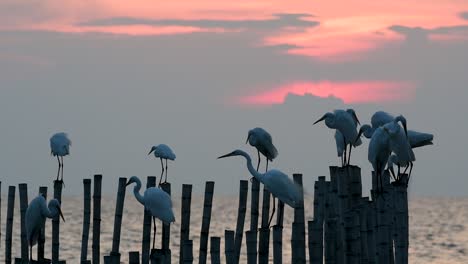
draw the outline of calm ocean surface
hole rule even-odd
[[[436,263],[440,264],[449,263],[468,263],[468,198],[413,198],[410,202],[410,263]],[[67,222],[61,224],[61,259],[65,259],[69,263],[79,263],[81,243],[82,221],[82,206],[83,202],[81,197],[65,197],[63,201],[63,211]],[[129,251],[141,251],[141,245],[143,208],[134,198],[131,193],[127,193],[120,246],[123,257],[122,261],[126,264]],[[237,197],[221,197],[215,194],[213,202],[213,211],[211,221],[210,236],[223,236],[225,229],[235,230],[238,199]],[[104,197],[102,203],[101,255],[108,254],[111,248],[113,223],[115,203],[113,198]],[[203,201],[202,197],[193,197],[192,202],[191,226],[190,235],[194,242],[194,259],[198,259],[198,246],[202,215]],[[179,251],[180,197],[174,197],[174,209],[176,213],[176,223],[171,226],[171,235],[173,256],[177,256]],[[283,251],[285,264],[291,259],[289,242],[291,235],[292,209],[285,208],[284,238]],[[19,256],[20,251],[19,231],[20,233],[19,203],[17,198],[13,234],[13,256]],[[4,262],[4,242],[6,211],[6,197],[2,196],[0,262]],[[51,250],[51,221],[48,219],[46,226],[46,257],[50,258]],[[312,219],[312,199],[306,199],[306,220]],[[160,246],[161,234],[161,227],[158,222],[157,247]],[[246,251],[244,242],[242,250],[241,262],[246,263]],[[246,231],[249,226],[249,211],[248,209],[245,224]],[[89,252],[88,257],[91,253],[91,246],[92,232],[90,232]],[[222,240],[221,245],[222,256],[224,243]]]

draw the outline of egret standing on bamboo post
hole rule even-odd
[[[65,222],[60,206],[60,202],[56,199],[50,200],[48,206],[46,205],[46,201],[43,195],[39,195],[31,201],[26,211],[25,215],[25,219],[27,234],[27,238],[28,244],[30,248],[30,261],[32,264],[32,247],[37,244],[42,232],[42,227],[45,224],[46,218],[56,218],[59,214],[64,222]]]
[[[145,208],[145,210],[149,210],[153,218],[153,250],[155,247],[156,225],[155,219],[158,218],[166,224],[170,224],[170,223],[175,221],[174,213],[173,213],[171,197],[166,192],[159,188],[153,187],[146,189],[143,196],[139,193],[142,185],[140,180],[137,176],[132,176],[128,181],[126,185],[127,186],[133,183],[137,183],[136,184],[133,191],[135,197]]]
[[[263,183],[266,189],[272,194],[273,198],[273,209],[268,224],[269,227],[273,217],[275,211],[275,198],[290,206],[294,208],[299,205],[302,199],[301,191],[300,187],[295,184],[287,175],[282,172],[278,170],[269,170],[264,173],[260,173],[253,168],[251,157],[247,153],[241,150],[235,150],[228,154],[218,157],[218,159],[234,156],[243,156],[247,161],[247,167],[252,176],[256,178],[259,182]]]
[[[165,176],[165,180],[164,183],[168,182],[167,181],[167,167],[168,159],[172,161],[176,159],[176,156],[170,148],[170,147],[164,144],[160,144],[156,146],[153,146],[148,154],[149,156],[153,151],[156,158],[160,158],[162,171],[160,180],[159,185],[161,185],[163,173],[166,172]],[[166,162],[165,168],[164,169],[163,160],[164,158]]]
[[[405,165],[405,173],[409,166],[409,170],[408,179],[411,175],[413,164],[415,160],[415,156],[407,137],[407,130],[403,131],[401,127],[397,122],[397,118],[393,122],[389,122],[383,126],[384,131],[388,134],[389,138],[389,144],[391,151],[395,153],[397,159],[394,160],[398,163],[395,164],[398,165],[398,177],[395,176],[393,172],[393,176],[396,181],[401,180],[398,178],[400,175],[400,167]]]
[[[362,144],[360,138],[358,137],[357,126],[360,123],[353,109],[349,109],[347,110],[334,110],[334,112],[328,112],[321,118],[314,123],[314,125],[324,120],[327,127],[334,129],[340,132],[343,137],[343,140],[345,144],[344,151],[343,166],[350,164],[351,151],[353,146],[356,147]],[[348,158],[346,157],[347,149],[348,144],[349,146],[349,151]],[[337,147],[339,142],[337,140]]]
[[[51,155],[56,156],[59,164],[57,175],[57,182],[59,179],[59,175],[61,170],[61,180],[63,183],[63,157],[69,155],[70,151],[71,141],[66,133],[61,132],[53,135],[50,139]]]
[[[268,162],[272,160],[277,157],[278,153],[277,149],[273,144],[271,135],[267,131],[262,128],[257,127],[253,129],[249,130],[248,135],[246,142],[257,149],[258,158],[257,171],[259,170],[260,162],[261,158],[260,157],[260,152],[264,155],[266,159],[266,171],[268,171]]]

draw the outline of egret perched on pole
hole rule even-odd
[[[164,144],[160,144],[156,146],[153,146],[148,154],[149,156],[153,151],[156,158],[160,158],[162,171],[161,172],[161,176],[159,184],[160,186],[161,184],[163,173],[166,172],[165,177],[165,184],[167,181],[167,168],[168,160],[170,160],[174,161],[176,158],[176,156],[170,148],[170,147]],[[163,163],[163,162],[163,158],[166,162],[165,169]]]
[[[50,200],[48,206],[46,205],[46,201],[43,195],[39,195],[31,201],[26,211],[25,216],[25,221],[27,234],[27,238],[28,244],[30,248],[30,261],[32,264],[32,247],[37,244],[42,232],[42,228],[45,224],[46,218],[56,218],[59,214],[64,222],[65,222],[60,206],[60,202],[56,199]]]
[[[276,198],[288,205],[294,208],[299,205],[302,199],[301,188],[294,183],[287,175],[280,171],[275,169],[262,173],[259,172],[254,169],[251,158],[247,153],[241,150],[235,150],[228,154],[218,157],[218,159],[234,156],[242,156],[246,159],[247,163],[247,167],[252,176],[258,180],[259,182],[263,183],[265,188],[272,194],[273,198],[273,207],[271,216],[269,220],[268,226],[270,226],[276,207],[274,198]]]
[[[383,191],[383,181],[382,176],[389,158],[391,154],[390,143],[390,137],[383,127],[377,127],[372,135],[368,148],[368,159],[371,164],[376,175],[377,185]],[[364,133],[369,133],[373,129],[368,125],[362,125],[359,131],[358,137]]]
[[[256,128],[249,130],[248,135],[246,142],[257,149],[258,159],[257,168],[257,172],[259,169],[261,157],[260,159],[260,152],[264,155],[266,159],[266,171],[268,171],[268,162],[272,160],[277,157],[278,153],[277,149],[273,144],[271,135],[267,131],[260,127],[256,127]]]
[[[383,126],[384,131],[388,134],[389,138],[389,143],[391,151],[395,153],[398,158],[398,175],[400,175],[400,167],[406,165],[405,173],[409,166],[409,172],[408,177],[410,177],[415,159],[415,156],[411,146],[407,137],[406,131],[403,131],[401,127],[397,122],[397,118],[393,121],[388,123]],[[397,178],[394,180],[398,180]]]
[[[66,133],[61,132],[53,135],[50,139],[51,155],[56,156],[59,164],[57,175],[57,182],[59,179],[59,175],[61,170],[61,180],[63,183],[63,157],[69,155],[70,151],[71,141]]]
[[[356,147],[362,144],[362,142],[358,136],[357,127],[359,121],[353,109],[349,109],[347,110],[336,110],[327,113],[314,123],[314,125],[324,120],[327,127],[338,130],[342,135],[345,143],[344,152],[344,163],[343,165],[350,164],[351,151],[353,146]],[[346,158],[347,148],[349,144],[349,153],[348,158]]]
[[[376,111],[371,118],[372,132],[377,128],[386,124],[394,121],[397,122],[401,122],[402,125],[404,129],[406,135],[408,135],[407,125],[406,118],[402,115],[395,117],[392,115],[384,111]],[[369,139],[370,137],[365,136]]]
[[[153,250],[155,247],[156,225],[156,218],[160,219],[163,223],[168,224],[175,221],[175,217],[173,212],[172,205],[171,197],[166,192],[159,188],[153,187],[147,188],[143,196],[139,193],[142,185],[140,179],[136,176],[132,176],[128,181],[126,185],[127,186],[133,183],[137,183],[136,184],[133,190],[134,195],[138,202],[144,205],[145,210],[149,210],[153,218]]]

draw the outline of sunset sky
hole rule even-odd
[[[244,144],[248,129],[261,125],[271,132],[281,154],[272,166],[287,172],[303,172],[311,183],[319,175],[328,174],[328,165],[338,164],[332,132],[323,126],[312,126],[313,121],[326,112],[338,108],[354,107],[365,124],[374,111],[382,109],[407,116],[409,129],[435,133],[435,145],[418,151],[413,189],[417,195],[465,195],[468,182],[463,164],[468,161],[461,141],[468,132],[466,101],[468,94],[468,0],[403,1],[399,0],[385,1],[246,1],[194,0],[190,1],[40,0],[1,0],[0,5],[0,119],[2,130],[0,140],[0,168],[8,185],[24,181],[38,185],[52,181],[56,164],[48,154],[48,137],[56,131],[67,131],[73,140],[72,155],[65,160],[65,181],[69,177],[72,193],[81,191],[81,178],[97,173],[108,174],[107,192],[113,191],[117,177],[159,175],[158,163],[145,155],[153,144],[165,143],[172,146],[178,158],[171,166],[175,184],[189,182],[203,186],[202,181],[216,178],[220,188],[228,189],[247,173],[241,160],[216,161],[215,157],[237,148],[252,150]],[[355,152],[355,162],[369,172],[366,145]],[[368,172],[363,181],[369,182]]]

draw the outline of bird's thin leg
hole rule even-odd
[[[272,213],[271,215],[268,223],[268,227],[270,227],[270,224],[273,218],[275,211],[276,208],[275,203],[275,198],[276,197],[272,196],[273,200],[273,206]]]
[[[165,183],[167,183],[167,179],[168,165],[168,161],[166,158],[166,163],[165,170],[166,174],[165,175]]]
[[[164,174],[164,167],[162,158],[160,158],[161,166],[162,169],[160,177],[159,186],[161,185],[163,176]]]
[[[57,182],[59,180],[60,170],[60,166],[61,168],[60,164],[60,160],[59,156],[57,156],[58,164],[57,179],[56,178]]]
[[[62,166],[61,173],[61,179],[63,182],[63,171],[64,167],[63,156],[61,158],[61,168]]]
[[[266,159],[266,173],[268,170],[268,165],[269,161],[267,157]]]
[[[258,158],[257,171],[258,172],[260,164],[260,153],[257,149]]]
[[[350,165],[350,161],[352,148],[352,144],[350,144],[349,147],[349,152],[348,161],[348,165]]]
[[[344,159],[343,166],[345,166],[347,162],[347,147],[345,144],[344,154],[343,152]]]
[[[344,165],[343,153],[340,158],[341,158],[341,163],[343,167]]]
[[[409,167],[409,163],[405,168],[405,171],[404,169],[403,173],[404,175],[407,171]]]
[[[411,176],[413,167],[413,162],[409,162],[410,169],[408,174],[407,185],[409,182],[409,180]]]
[[[155,245],[156,231],[156,223],[154,215],[153,218],[153,249],[155,249]]]

